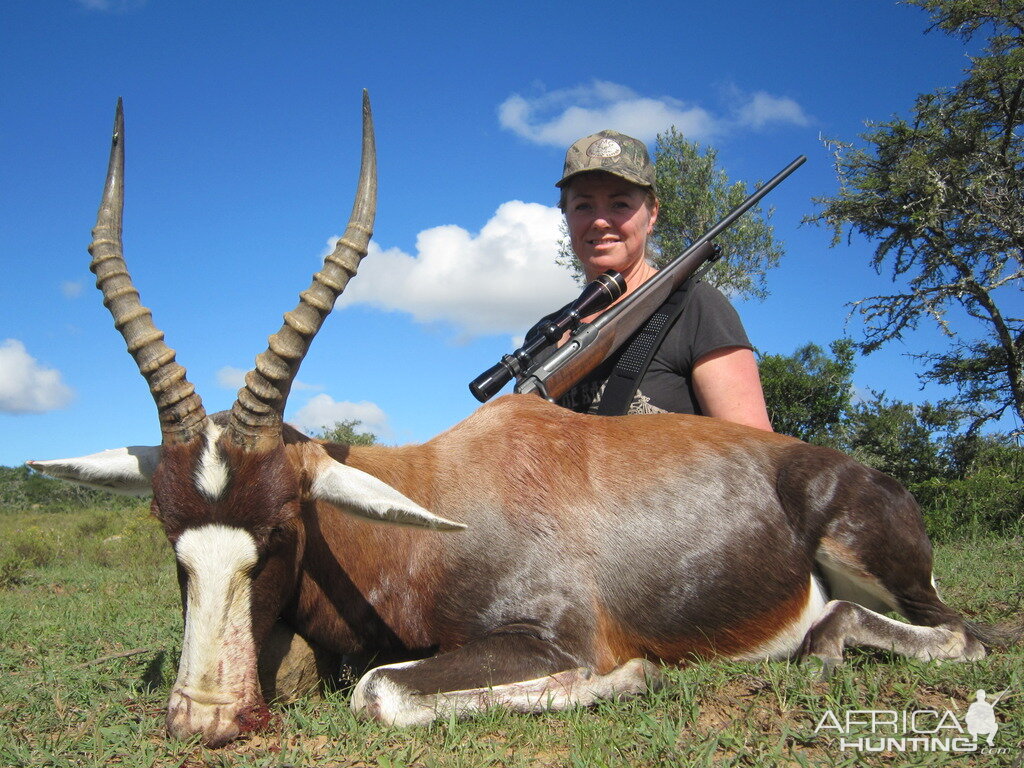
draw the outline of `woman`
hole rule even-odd
[[[682,312],[661,343],[639,385],[628,412],[641,413],[672,411],[717,417],[771,431],[753,350],[735,311],[719,291],[704,282],[690,285]],[[655,169],[643,142],[613,131],[604,131],[577,141],[568,150],[562,177],[556,185],[562,190],[559,205],[565,216],[572,247],[589,281],[611,268],[625,276],[627,294],[634,291],[657,271],[647,259],[648,239],[657,220],[659,207],[655,191]],[[605,382],[614,364],[612,359],[563,396],[559,402],[574,410],[596,413]]]

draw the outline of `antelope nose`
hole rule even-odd
[[[188,738],[200,734],[205,745],[212,748],[223,746],[237,737],[241,730],[238,720],[237,706],[233,706],[231,702],[217,703],[204,703],[203,698],[207,702],[222,701],[223,697],[200,696],[193,698],[181,690],[174,692],[168,706],[167,719],[167,727],[170,734],[177,738]]]

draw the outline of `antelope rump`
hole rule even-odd
[[[336,653],[380,654],[406,660],[370,669],[355,686],[350,705],[361,714],[391,724],[417,724],[500,705],[524,712],[586,704],[600,697],[642,693],[659,684],[659,663],[679,664],[695,656],[758,659],[808,655],[839,664],[845,645],[864,644],[923,659],[979,659],[985,655],[981,632],[938,599],[931,576],[931,550],[916,503],[897,482],[835,451],[710,418],[672,414],[611,417],[579,415],[527,394],[501,397],[426,444],[401,447],[352,447],[313,440],[282,422],[287,396],[308,346],[367,251],[376,202],[375,148],[368,102],[364,93],[362,161],[356,200],[345,234],[256,362],[230,411],[209,415],[135,290],[121,252],[124,117],[118,103],[109,170],[90,252],[98,286],[157,404],[163,442],[157,447],[131,447],[73,459],[28,462],[35,470],[86,485],[124,493],[152,494],[152,508],[174,549],[185,614],[181,659],[166,712],[169,732],[219,746],[267,721],[257,670],[259,651],[277,620],[314,645]],[[897,610],[909,624],[881,615]]]

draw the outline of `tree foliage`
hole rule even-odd
[[[919,406],[887,398],[884,393],[872,392],[870,399],[861,399],[852,405],[847,418],[845,450],[858,460],[895,478],[908,487],[931,478],[945,478],[951,473],[945,450],[945,432],[958,421],[947,408],[926,403]]]
[[[675,258],[744,200],[752,192],[743,181],[730,182],[726,173],[717,166],[717,151],[711,147],[702,148],[698,143],[689,141],[673,127],[658,135],[656,147],[657,189],[660,205],[659,217],[652,238],[657,254],[654,262],[660,268]],[[717,238],[716,243],[723,248],[723,256],[710,271],[706,279],[728,295],[763,298],[767,295],[765,275],[779,260],[783,252],[770,224],[771,210],[764,212],[758,205]]]
[[[809,343],[796,350],[792,355],[770,354],[760,355],[758,364],[770,419],[775,431],[792,436],[811,443],[833,447],[841,447],[844,441],[845,422],[851,405],[853,365],[853,344],[848,340],[838,340],[830,345],[831,357],[817,344]]]
[[[661,268],[674,259],[753,192],[744,182],[730,182],[726,173],[717,166],[717,150],[687,140],[674,127],[658,135],[654,151],[660,212],[650,243],[655,266]],[[723,256],[711,269],[705,279],[732,297],[752,297],[763,299],[767,294],[765,273],[776,265],[783,251],[770,224],[771,212],[756,206],[714,241],[723,248]],[[560,262],[572,268],[578,280],[583,281],[583,269],[569,246],[567,231],[561,243]]]
[[[934,322],[950,340],[945,350],[922,356],[927,366],[923,378],[957,387],[956,406],[973,413],[972,428],[1002,416],[1009,408],[1024,423],[1024,318],[1019,316],[1024,278],[1024,0],[910,0],[932,13],[933,27],[969,39],[983,29],[991,33],[983,55],[971,59],[964,80],[954,88],[918,96],[909,120],[899,117],[874,125],[862,137],[866,147],[832,141],[840,187],[837,196],[816,200],[823,208],[812,220],[832,226],[835,238],[856,232],[878,242],[871,264],[879,272],[890,271],[896,291],[854,302],[867,327],[860,348],[868,353],[926,322]],[[959,337],[953,324],[965,314],[973,338]]]
[[[347,419],[335,422],[333,426],[323,428],[318,432],[314,433],[314,437],[328,441],[348,445],[357,445],[362,446],[376,444],[377,439],[375,434],[368,432],[356,432],[361,423],[356,419]]]

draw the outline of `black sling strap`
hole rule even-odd
[[[627,413],[643,376],[646,372],[656,351],[667,333],[684,308],[691,286],[695,281],[690,279],[674,292],[634,334],[625,346],[609,376],[596,411],[597,415],[622,415]]]

